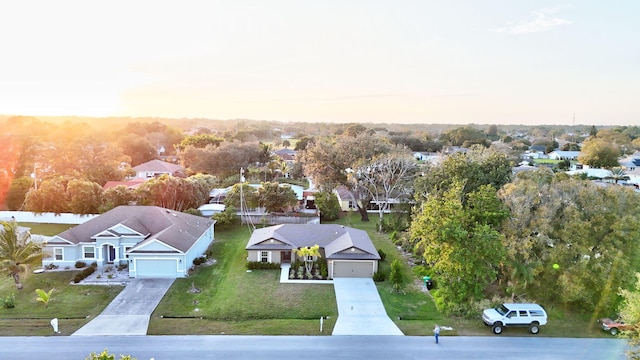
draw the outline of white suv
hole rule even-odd
[[[494,334],[501,334],[504,327],[517,326],[528,326],[530,334],[538,334],[540,330],[540,325],[546,325],[547,321],[547,313],[540,305],[535,304],[504,303],[495,308],[483,310],[482,321],[487,325],[492,327]]]

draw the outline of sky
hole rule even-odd
[[[640,0],[576,0],[572,2],[500,0],[361,0],[294,0],[162,1],[21,0],[0,2],[0,115],[53,115],[236,119],[318,122],[564,125],[640,125]]]

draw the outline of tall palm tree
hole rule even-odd
[[[13,278],[18,290],[22,289],[21,274],[27,273],[31,266],[35,265],[41,262],[42,256],[42,248],[37,244],[31,241],[31,237],[30,232],[20,231],[16,220],[10,221],[0,221],[0,271],[4,272]]]
[[[619,183],[618,182],[618,181],[629,180],[630,178],[623,167],[615,167],[610,170],[609,171],[609,175],[605,178],[608,179],[614,180],[615,184]]]

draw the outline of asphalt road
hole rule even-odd
[[[40,337],[0,337],[0,359],[29,360],[40,358],[70,360],[83,360],[92,352],[100,352],[108,348],[109,353],[131,355],[139,360],[238,359],[283,359],[298,358],[307,360],[322,359],[365,359],[369,360],[432,359],[537,359],[595,359],[599,360],[625,359],[625,341],[617,338],[605,339],[579,339],[532,337],[482,337],[440,336],[440,344],[435,344],[433,337],[391,336],[239,336],[62,336]]]

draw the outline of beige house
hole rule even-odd
[[[252,235],[246,247],[248,253],[247,260],[250,261],[276,263],[290,263],[296,260],[294,249],[319,245],[322,259],[327,260],[328,278],[349,277],[362,278],[371,277],[378,269],[379,254],[368,235],[365,231],[334,224],[283,224],[254,230]]]

